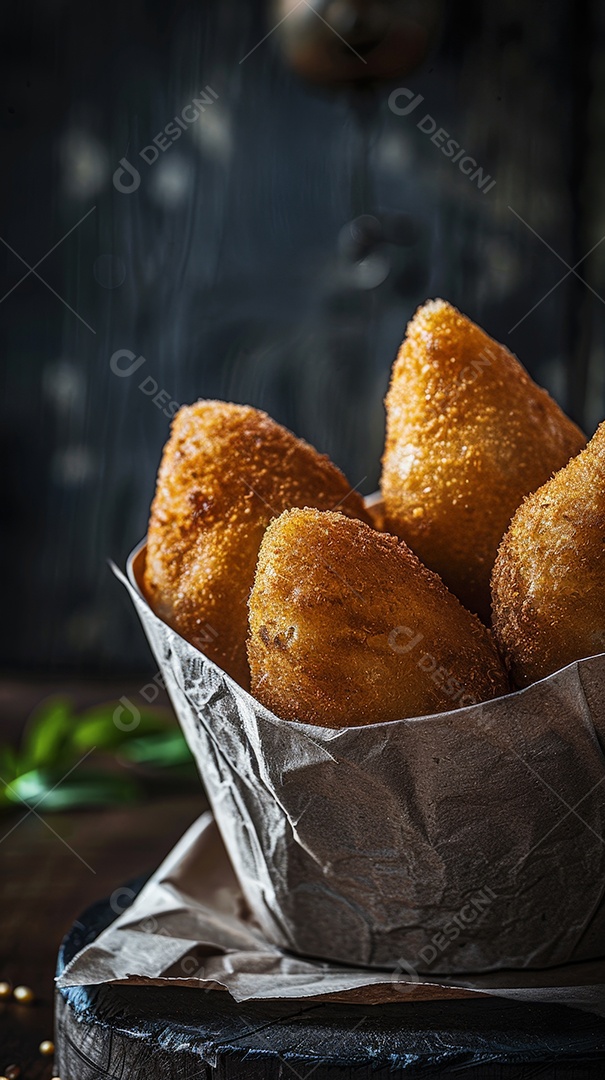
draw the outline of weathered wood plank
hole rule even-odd
[[[489,1080],[521,1080],[537,1075],[572,1080],[602,1076],[605,1058],[605,1027],[599,1018],[560,1006],[528,1005],[499,1000],[391,1004],[371,1007],[303,1002],[249,1002],[238,1005],[227,993],[169,988],[104,987],[96,989],[78,988],[57,993],[56,1016],[59,1073],[63,1080],[97,1080],[101,1078],[204,1080],[212,1076],[218,1080],[305,1080],[347,1080],[360,1077],[452,1077],[461,1075]],[[88,911],[66,937],[59,959],[59,971],[86,942],[93,940],[114,915],[103,902]]]

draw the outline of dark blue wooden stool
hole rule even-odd
[[[129,1080],[208,1080],[212,1077],[241,1080],[344,1080],[374,1077],[431,1077],[506,1080],[553,1077],[559,1080],[580,1080],[605,1076],[605,1024],[602,1019],[566,1006],[518,1003],[494,998],[369,1006],[298,1001],[236,1003],[227,992],[153,987],[108,986],[60,990],[56,995],[57,1071],[63,1080],[100,1080],[101,1076]],[[88,909],[67,934],[59,954],[58,973],[116,917],[107,900]]]

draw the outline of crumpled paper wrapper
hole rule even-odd
[[[153,614],[140,588],[145,552],[142,544],[129,561],[129,590],[203,779],[217,824],[247,904],[266,943],[301,956],[367,968],[388,968],[430,977],[516,969],[542,969],[605,956],[605,770],[602,746],[605,735],[605,654],[576,663],[525,690],[497,700],[434,716],[338,730],[280,720]]]
[[[292,956],[267,942],[247,907],[212,814],[207,813],[194,823],[136,898],[108,929],[74,958],[57,981],[58,988],[104,984],[180,986],[227,991],[238,1001],[311,998],[316,1001],[337,1001],[363,1005],[474,997],[478,994],[569,1005],[605,1017],[605,962],[595,961],[542,972],[510,972],[437,982],[400,966],[391,972],[340,966]],[[112,901],[117,914],[123,907],[129,889],[115,891]]]

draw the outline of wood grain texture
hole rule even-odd
[[[605,7],[596,0],[564,0],[541,8],[514,0],[444,4],[444,26],[431,60],[411,76],[374,88],[367,124],[351,94],[320,91],[288,69],[266,0],[206,0],[202,3],[106,0],[101,4],[2,4],[3,149],[10,166],[0,177],[7,220],[1,235],[30,264],[56,248],[38,271],[78,318],[31,272],[17,285],[26,268],[7,247],[0,254],[5,390],[1,403],[3,470],[5,605],[11,616],[0,627],[4,667],[114,672],[148,664],[147,649],[131,612],[104,570],[108,555],[121,562],[145,528],[160,448],[166,439],[171,403],[215,396],[261,407],[333,458],[365,492],[375,486],[384,433],[382,399],[406,319],[429,296],[444,295],[520,355],[535,377],[568,402],[590,430],[603,415],[602,356],[605,308],[591,290],[605,296],[603,248],[584,258],[603,235],[601,190],[605,144],[601,136],[605,73],[598,59],[605,39]],[[150,167],[139,155],[208,84],[219,97]],[[404,229],[391,229],[361,270],[347,223],[360,214],[409,217]],[[444,130],[497,183],[481,191],[427,132]],[[110,179],[124,155],[141,173],[140,189],[130,195],[118,192]],[[424,98],[409,116],[389,109],[389,92],[410,86]],[[146,361],[130,378],[114,375],[109,360],[121,348]]]
[[[605,1057],[605,1038],[602,1019],[561,1006],[529,1005],[497,1000],[389,1004],[378,1006],[319,1004],[307,1001],[236,1003],[227,993],[172,988],[109,986],[94,989],[76,988],[56,993],[56,1020],[61,1080],[98,1080],[103,1077],[149,1080],[156,1077],[189,1080],[214,1077],[232,1080],[309,1080],[347,1080],[359,1077],[468,1077],[492,1080],[522,1080],[537,1076],[573,1080],[602,1076]],[[87,911],[66,936],[59,958],[59,972],[83,945],[94,939],[114,915],[103,901]]]
[[[0,978],[33,987],[37,1003],[29,1007],[0,1002],[0,1075],[11,1064],[20,1064],[23,1080],[50,1080],[53,1061],[38,1054],[40,1041],[53,1038],[53,978],[59,942],[79,912],[101,892],[111,895],[128,877],[153,870],[195,818],[204,810],[205,802],[201,791],[199,796],[165,799],[135,807],[46,815],[29,813],[24,809],[1,818],[0,827]],[[115,898],[120,905],[122,893]]]

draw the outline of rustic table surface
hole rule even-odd
[[[39,1054],[40,1043],[53,1038],[53,981],[60,942],[72,924],[85,908],[137,876],[151,872],[207,805],[202,790],[194,796],[164,798],[134,806],[112,809],[45,814],[24,809],[0,816],[0,980],[31,987],[37,998],[32,1007],[0,1000],[0,1077],[13,1065],[20,1067],[20,1080],[46,1080],[53,1075],[53,1060]],[[136,702],[143,679],[128,685],[27,682],[3,679],[0,683],[0,722],[2,739],[17,742],[26,716],[42,701],[55,693],[70,697],[77,710],[127,694]],[[167,703],[162,694],[157,703]]]
[[[52,1060],[39,1054],[40,1043],[53,1037],[53,979],[60,941],[82,909],[139,875],[150,872],[205,807],[202,793],[196,797],[173,798],[126,809],[44,815],[23,812],[0,819],[0,979],[32,987],[37,999],[33,1006],[0,1003],[0,1073],[4,1075],[11,1064],[20,1066],[22,1080],[46,1080],[53,1075]]]

